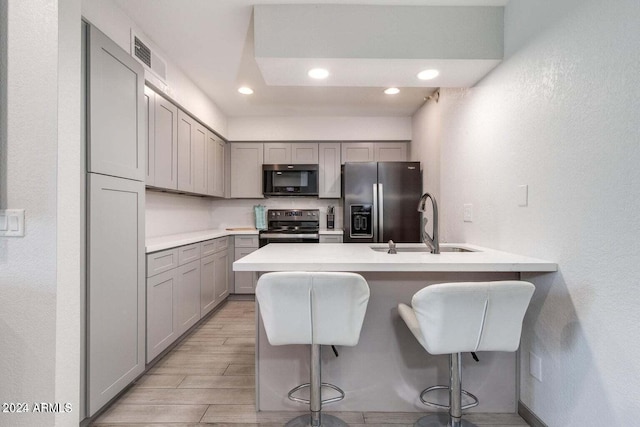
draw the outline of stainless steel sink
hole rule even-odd
[[[399,253],[408,252],[408,253],[419,252],[423,252],[427,253],[431,252],[429,248],[423,245],[422,246],[396,247],[396,251]],[[440,246],[440,252],[476,252],[476,251],[469,249],[461,247],[449,246]],[[372,246],[371,249],[378,252],[386,252],[390,249],[386,246]]]

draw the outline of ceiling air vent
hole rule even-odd
[[[166,62],[149,48],[149,43],[144,41],[142,37],[135,33],[133,29],[131,31],[131,54],[143,64],[147,70],[151,71],[155,77],[157,77],[164,83],[166,83]]]
[[[151,51],[138,37],[134,35],[134,56],[141,60],[144,64],[151,68]]]

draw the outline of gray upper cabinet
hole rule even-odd
[[[192,168],[192,164],[194,156],[194,150],[195,120],[181,110],[178,110],[178,133],[177,176],[178,180],[177,185],[178,190],[190,192],[194,192],[194,176]]]
[[[178,167],[177,159],[178,155],[178,143],[177,139],[178,117],[178,110],[176,106],[161,96],[156,94],[155,97],[154,120],[154,153],[153,157],[154,169],[154,177],[153,184],[147,183],[147,185],[153,185],[160,188],[172,189],[176,190],[178,187],[178,181],[177,177]]]
[[[264,164],[318,164],[318,143],[264,143]]]
[[[349,162],[370,162],[375,161],[374,148],[374,144],[369,142],[350,142],[348,143],[342,143],[342,147],[341,160],[342,164]]]
[[[319,151],[319,198],[341,198],[341,143],[318,143]]]
[[[145,181],[146,185],[153,186],[155,182],[155,100],[156,95],[154,91],[146,86],[144,88],[145,115],[146,123],[145,129],[146,137],[146,170]]]
[[[193,191],[194,193],[203,194],[207,194],[207,171],[208,167],[207,158],[207,148],[208,132],[206,128],[198,122],[196,121],[193,127],[193,155],[192,162],[193,184],[194,184]]]
[[[88,253],[87,320],[87,348],[89,417],[92,415],[145,370],[145,300],[144,273],[145,269],[144,246],[144,183],[98,174],[88,174],[88,184],[87,249]]]
[[[264,143],[264,164],[292,164],[291,147],[291,143]]]
[[[231,189],[230,194],[230,198],[263,198],[262,185],[263,143],[233,143],[231,146],[230,160],[231,166],[231,181],[230,185]]]
[[[225,143],[212,132],[208,130],[207,135],[207,194],[213,196],[224,197],[224,191],[225,187],[224,183],[225,175]]]
[[[144,182],[146,173],[145,159],[146,141],[143,119],[145,115],[144,106],[144,74],[142,66],[131,56],[93,26],[89,26],[88,90],[88,138],[87,151],[88,163],[87,168],[88,172],[121,177]]]
[[[384,143],[374,143],[374,156],[375,160],[380,162],[385,161],[407,161],[407,143],[396,143],[392,142],[388,143]]]
[[[342,144],[342,164],[347,162],[398,161],[407,161],[407,143],[403,142],[347,142]]]
[[[318,164],[318,143],[291,143],[291,157],[292,155],[291,164]]]

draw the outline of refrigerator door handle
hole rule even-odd
[[[378,184],[374,182],[373,187],[373,218],[371,226],[372,226],[373,238],[373,242],[378,242]]]
[[[385,242],[384,235],[384,221],[383,223],[384,215],[384,203],[383,188],[383,184],[379,182],[378,186],[379,196],[378,194],[379,203],[378,201],[379,209],[379,233],[380,239],[379,237],[379,242]]]

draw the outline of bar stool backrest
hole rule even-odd
[[[358,342],[360,333],[370,294],[368,284],[362,276],[354,273],[332,272],[274,272],[264,274],[259,278],[256,289],[256,297],[269,343],[273,345],[308,344],[355,346]]]
[[[498,281],[496,282],[469,282],[436,284],[428,286],[417,292],[412,299],[412,306],[424,339],[423,345],[430,354],[446,354],[481,351],[515,351],[519,345],[523,319],[535,288],[532,283],[520,281]]]

